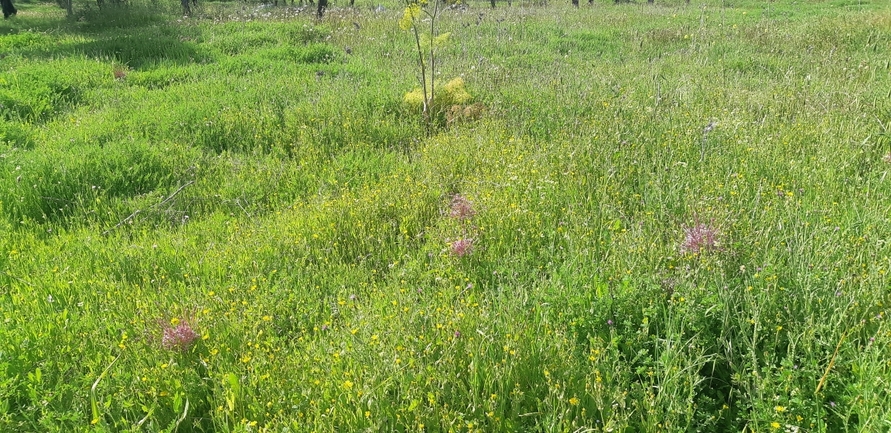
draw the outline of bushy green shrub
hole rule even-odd
[[[472,97],[466,90],[463,78],[457,77],[444,84],[437,84],[435,87],[436,91],[433,98],[434,104],[434,111],[442,111],[443,107],[448,107],[452,105],[460,105],[465,104],[471,101]],[[423,108],[423,93],[421,88],[418,88],[406,94],[403,101],[410,107],[415,110]]]
[[[438,124],[442,124],[447,120],[446,116],[448,111],[454,106],[463,106],[472,101],[472,95],[466,90],[464,81],[462,77],[457,77],[444,84],[437,83],[435,86],[428,86],[428,92],[433,91],[432,106],[427,108]],[[419,112],[423,110],[424,106],[424,93],[420,87],[408,93],[404,96],[403,101],[408,108],[413,112]]]

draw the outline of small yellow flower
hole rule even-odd
[[[775,429],[778,429],[782,426],[777,422],[772,422],[771,425],[771,427]]]
[[[415,3],[410,5],[405,8],[403,15],[399,22],[399,27],[403,30],[407,30],[411,28],[414,24],[415,20],[419,19],[421,9],[419,4]]]
[[[574,406],[578,405],[580,402],[579,398],[573,397],[569,399],[569,403]]]
[[[783,406],[779,406],[779,405],[775,407],[775,410],[780,413],[787,411],[785,410],[787,409]]]

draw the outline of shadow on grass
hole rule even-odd
[[[165,6],[153,7],[149,5],[105,5],[100,11],[95,3],[79,3],[72,18],[67,16],[65,11],[51,4],[22,3],[18,16],[6,21],[5,28],[0,27],[0,51],[4,51],[6,55],[17,55],[27,59],[56,59],[68,57],[84,57],[102,60],[108,59],[135,69],[160,63],[185,64],[210,60],[211,55],[202,51],[194,41],[199,33],[198,27],[183,24],[174,19],[177,15],[172,9]]]

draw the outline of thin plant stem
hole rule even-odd
[[[431,19],[430,22],[430,65],[430,75],[431,89],[429,99],[429,105],[432,109],[433,101],[435,94],[435,44],[434,39],[436,34],[435,29],[436,20],[438,15],[438,8],[439,2],[434,0],[434,9],[432,14],[428,13]],[[429,125],[431,118],[429,111],[426,116]],[[429,134],[429,127],[428,132]]]
[[[415,38],[419,59],[419,64],[421,73],[420,76],[423,99],[423,113],[425,121],[425,127],[429,136],[430,130],[430,124],[428,108],[428,96],[426,86],[426,73],[425,60],[420,42],[420,38],[417,26],[413,22],[412,27],[413,34]]]

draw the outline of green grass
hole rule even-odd
[[[476,4],[444,12],[439,26],[455,38],[439,55],[442,83],[460,75],[482,111],[426,135],[421,115],[402,101],[418,85],[411,36],[397,28],[401,7],[388,1],[382,11],[360,1],[355,10],[336,5],[319,21],[312,9],[208,2],[184,19],[175,5],[131,4],[99,11],[92,2],[77,2],[72,19],[53,4],[18,2],[19,15],[0,24],[0,391],[0,431],[714,431],[886,431],[891,414],[891,331],[888,320],[891,220],[891,9],[883,1],[729,1],[567,4]],[[717,243],[695,253],[684,236],[695,228],[716,233]],[[183,351],[170,342],[172,333],[187,326],[201,336]],[[473,217],[449,216],[456,193],[473,203]],[[456,242],[471,240],[472,252],[455,255]]]

